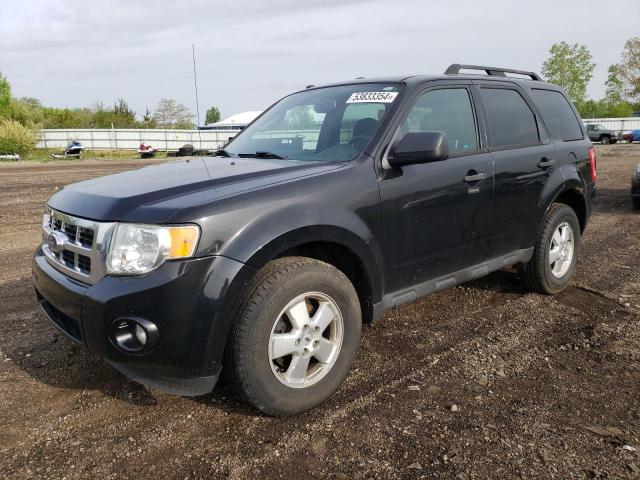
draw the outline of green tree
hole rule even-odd
[[[44,120],[43,106],[40,101],[34,98],[23,97],[19,99],[13,98],[11,100],[8,116],[14,120],[29,128],[36,129],[43,128]]]
[[[215,123],[220,121],[221,119],[221,114],[218,108],[214,106],[213,106],[207,110],[206,113],[205,121],[205,125]]]
[[[550,49],[550,56],[544,63],[542,69],[542,73],[547,80],[564,88],[567,93],[572,100],[579,108],[586,101],[586,91],[587,85],[592,78],[595,65],[592,61],[592,56],[588,48],[584,45],[576,44],[570,45],[565,42],[561,42],[552,45]]]
[[[91,109],[92,112],[90,120],[90,128],[103,128],[105,129],[115,127],[114,122],[114,117],[113,112],[108,109],[103,102],[97,100]]]
[[[580,115],[583,119],[594,118],[599,118],[603,117],[602,113],[603,109],[602,101],[598,101],[590,99],[588,99],[581,104],[579,110]]]
[[[113,111],[113,123],[116,128],[133,128],[137,126],[137,124],[135,116],[135,112],[129,107],[127,102],[123,98],[119,98],[114,104]]]
[[[604,100],[609,104],[617,104],[623,102],[624,92],[624,82],[620,78],[619,73],[619,69],[617,65],[611,65],[608,69],[608,77],[605,83],[606,88]]]
[[[71,109],[67,108],[63,109],[57,108],[45,107],[43,110],[44,120],[42,128],[58,128],[62,129],[79,128],[84,128],[91,127],[90,122],[92,115],[91,109]]]
[[[143,115],[142,120],[142,124],[141,126],[145,128],[156,128],[157,124],[156,120],[152,117],[154,116],[147,106]]]
[[[0,154],[11,154],[26,155],[34,148],[38,139],[37,134],[16,121],[11,119],[0,119]]]
[[[625,82],[626,86],[625,93],[630,100],[635,102],[640,103],[640,37],[635,37],[628,40],[625,44],[621,59],[621,63],[617,66],[621,79]]]
[[[624,83],[620,78],[618,65],[611,65],[608,70],[608,78],[605,83],[606,89],[604,98],[599,102],[601,111],[600,114],[603,117],[627,117],[633,115],[633,107],[625,99]]]
[[[11,87],[7,79],[0,72],[0,115],[7,115],[10,107],[11,99]]]

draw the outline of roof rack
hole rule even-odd
[[[528,76],[533,80],[540,81],[544,80],[537,74],[533,72],[502,68],[486,66],[469,65],[459,64],[451,64],[444,73],[447,75],[454,75],[459,74],[461,69],[474,70],[478,70],[485,71],[487,75],[492,76],[506,77],[506,73],[516,74]]]

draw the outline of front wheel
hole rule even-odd
[[[640,209],[640,197],[632,197],[632,201],[634,208],[639,209]]]
[[[562,204],[552,204],[542,222],[536,240],[534,255],[524,268],[522,274],[525,284],[534,291],[545,294],[554,294],[559,292],[567,286],[575,272],[580,244],[580,225],[574,210],[569,206]]]
[[[603,145],[607,145],[611,143],[611,141],[610,137],[606,136],[602,136],[601,139],[601,144]]]
[[[353,285],[341,271],[327,263],[305,257],[286,257],[270,262],[260,271],[247,290],[237,315],[227,350],[225,367],[233,385],[244,399],[259,410],[272,415],[292,415],[311,408],[322,402],[335,391],[347,375],[354,361],[359,343],[362,322],[359,300]]]

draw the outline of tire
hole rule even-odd
[[[611,140],[609,136],[602,136],[600,139],[601,144],[603,145],[607,145],[611,143]]]
[[[632,197],[632,201],[634,208],[639,209],[640,209],[640,197]]]
[[[531,290],[544,294],[555,294],[563,290],[569,283],[575,272],[577,260],[580,248],[580,227],[578,219],[573,209],[565,204],[552,204],[540,225],[536,240],[534,253],[532,258],[524,267],[522,274],[524,282]],[[566,227],[569,227],[572,240],[570,258],[568,257],[569,241],[565,245],[561,232],[565,232]],[[557,261],[552,263],[551,255],[559,257]],[[558,238],[553,235],[560,235]]]
[[[276,416],[297,414],[321,403],[337,389],[352,367],[360,341],[362,319],[359,300],[353,285],[343,273],[328,263],[304,257],[284,257],[270,262],[258,273],[247,289],[236,316],[226,351],[224,368],[231,385],[245,401],[264,413]],[[283,352],[293,350],[291,354],[279,356],[278,347]],[[309,367],[303,370],[306,361]]]

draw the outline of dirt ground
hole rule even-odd
[[[632,167],[640,161],[640,145],[599,146],[599,190],[594,214],[583,239],[578,276],[565,292],[553,298],[525,292],[514,273],[502,272],[426,298],[388,313],[382,320],[365,329],[355,368],[339,391],[320,407],[295,418],[269,418],[242,405],[221,385],[212,395],[193,399],[164,395],[130,382],[100,360],[66,342],[40,311],[30,284],[30,256],[39,241],[42,209],[47,197],[64,184],[135,167],[140,161],[93,161],[0,165],[0,470],[0,478],[302,478],[640,478],[640,211],[633,211],[628,194]]]

